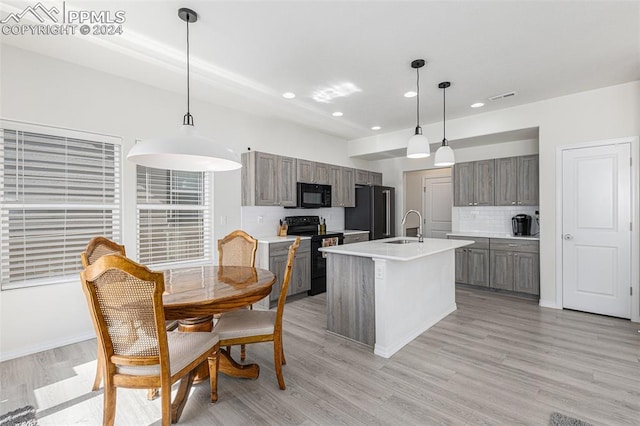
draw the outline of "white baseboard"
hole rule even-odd
[[[18,349],[4,352],[5,351],[0,351],[0,362],[9,360],[33,354],[47,350],[92,339],[96,337],[95,332],[88,332],[62,339],[40,342],[39,344],[30,346],[23,347]]]
[[[562,309],[562,306],[558,306],[555,301],[546,300],[540,299],[539,302],[539,306],[542,307],[556,309]]]

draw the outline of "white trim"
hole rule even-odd
[[[555,309],[563,309],[561,305],[556,304],[556,302],[552,300],[548,300],[540,299],[539,302],[539,306],[541,307]]]
[[[568,150],[626,143],[630,144],[632,164],[631,169],[631,218],[632,222],[631,243],[631,285],[633,293],[631,300],[631,322],[640,322],[640,183],[640,150],[639,146],[640,140],[639,136],[585,142],[581,143],[561,145],[556,148],[556,233],[555,237],[556,241],[556,301],[555,306],[558,310],[563,308],[562,252],[562,213],[563,209],[562,198],[563,183],[562,178],[562,153]],[[554,307],[550,301],[540,301],[540,306],[549,307]]]
[[[123,146],[123,138],[119,136],[111,135],[89,131],[73,129],[57,126],[33,123],[10,119],[0,118],[0,127],[6,129],[8,128],[13,130],[16,126],[19,128],[14,130],[36,133],[43,133],[54,136],[77,139],[88,139],[97,142],[110,143]],[[121,157],[125,156],[121,151]],[[122,160],[119,166],[122,167]]]
[[[19,349],[6,352],[0,352],[0,362],[1,362],[25,356],[71,344],[77,343],[96,338],[95,332],[87,332],[59,339],[42,342],[40,342],[36,345],[25,346]]]

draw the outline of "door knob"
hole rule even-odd
[[[573,236],[570,234],[565,234],[563,237],[563,239],[568,241],[573,239]]]

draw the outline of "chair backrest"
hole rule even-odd
[[[258,241],[242,230],[236,230],[226,236],[222,239],[218,240],[219,266],[248,266],[255,267],[255,258],[258,245]]]
[[[91,239],[84,251],[81,254],[82,266],[85,268],[93,263],[101,257],[108,254],[120,254],[126,257],[125,247],[103,236],[98,236]]]
[[[293,263],[294,263],[295,255],[300,243],[300,238],[299,235],[289,248],[288,253],[288,257],[280,293],[278,300],[276,318],[276,327],[281,327],[282,321],[282,317],[288,289],[289,284],[291,279]]]
[[[160,364],[163,377],[169,374],[167,337],[166,332],[162,296],[164,289],[164,276],[162,272],[155,272],[119,254],[109,254],[101,257],[79,274],[92,318],[97,329],[99,346],[107,363],[108,371],[114,372],[115,365],[153,365]]]

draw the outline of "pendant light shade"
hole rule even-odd
[[[183,119],[183,125],[174,135],[145,140],[138,143],[128,152],[127,159],[135,163],[143,166],[164,169],[191,171],[225,171],[239,169],[241,165],[238,155],[232,150],[198,134],[194,126],[193,117],[190,113],[189,54],[189,23],[197,22],[197,13],[190,9],[182,8],[178,11],[179,18],[187,23],[187,112]]]
[[[417,59],[411,62],[412,68],[416,69],[417,76],[416,117],[416,123],[415,134],[410,139],[408,143],[406,156],[409,158],[424,158],[430,156],[430,151],[428,138],[422,134],[422,129],[420,125],[419,113],[420,103],[419,76],[419,69],[425,65],[425,60],[421,59]]]
[[[437,149],[434,160],[434,165],[438,167],[445,167],[454,165],[455,161],[454,152],[448,144],[446,137],[446,88],[451,86],[451,82],[443,82],[438,85],[439,88],[443,89],[443,135],[442,146]]]

